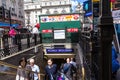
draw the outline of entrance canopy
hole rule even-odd
[[[66,54],[59,54],[55,53],[57,54],[47,54],[43,55],[46,56],[48,58],[74,58],[75,56],[76,55],[72,53],[70,54],[64,53]]]

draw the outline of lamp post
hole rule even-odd
[[[100,72],[99,77],[100,80],[111,80],[112,74],[112,69],[111,65],[112,67],[111,63],[112,57],[111,55],[112,55],[111,51],[112,53],[111,49],[112,51],[111,47],[112,49],[112,43],[111,43],[113,39],[113,34],[114,30],[113,25],[113,19],[111,14],[110,5],[110,0],[101,0],[100,5],[101,6],[100,9],[100,25],[99,23],[100,31],[100,50],[99,57],[99,61],[100,65],[99,63],[100,69],[99,67]]]
[[[9,16],[10,26],[12,26],[11,15],[11,7],[9,7]]]

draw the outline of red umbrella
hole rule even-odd
[[[40,24],[38,23],[34,26],[37,27],[39,29],[40,28]]]

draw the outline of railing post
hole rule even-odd
[[[14,43],[15,45],[18,44],[17,36],[15,35]]]
[[[34,34],[34,42],[36,46],[37,44],[37,34]]]
[[[27,46],[29,49],[30,45],[30,34],[27,34]]]
[[[7,34],[3,35],[3,39],[2,37],[3,41],[3,48],[4,54],[5,56],[11,54],[9,52],[9,48],[8,39],[8,35]]]
[[[42,34],[41,33],[39,34],[40,38],[40,45],[42,42]]]
[[[18,44],[18,51],[22,50],[21,43],[21,34],[17,34]]]
[[[99,55],[99,68],[100,66],[99,72],[100,70],[99,75],[99,80],[112,80],[111,75],[112,77],[112,67],[111,63],[112,59],[112,50],[111,52],[112,48],[112,44],[113,36],[114,31],[113,20],[110,8],[110,0],[99,0],[102,2],[100,3],[101,7],[100,8],[101,12],[100,12],[101,14],[99,20],[100,18],[100,26],[99,24],[100,30],[100,53],[98,53]]]

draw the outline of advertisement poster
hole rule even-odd
[[[42,16],[41,18],[41,22],[55,22],[68,21],[78,21],[79,19],[79,15],[77,14],[73,14],[75,15],[64,15],[52,16]]]

